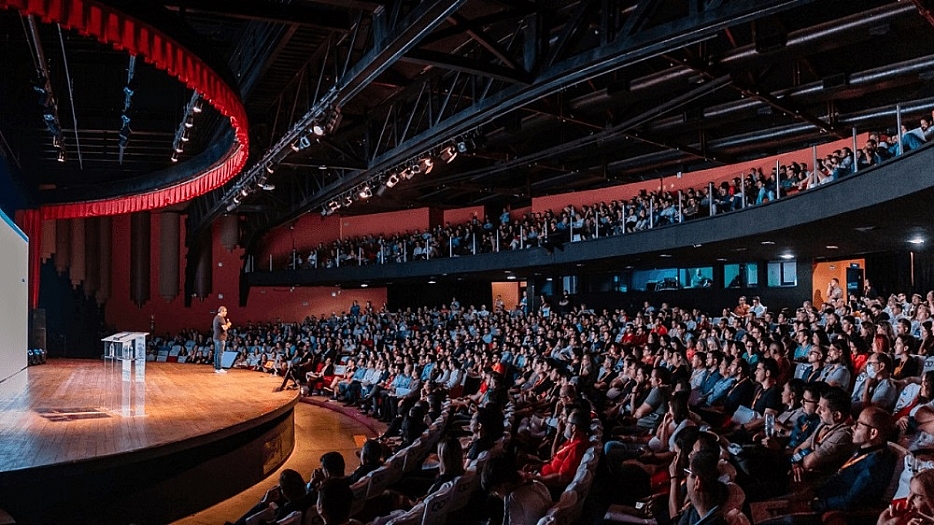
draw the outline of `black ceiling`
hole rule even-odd
[[[754,158],[868,130],[895,128],[894,105],[906,107],[910,126],[934,107],[934,25],[918,11],[925,2],[869,0],[827,3],[803,0],[703,0],[505,1],[179,0],[156,2],[149,8],[200,42],[196,51],[225,69],[238,84],[250,119],[251,159],[240,178],[190,204],[189,227],[197,230],[231,207],[231,197],[247,189],[238,209],[247,216],[248,239],[308,211],[318,212],[333,198],[354,194],[366,183],[375,190],[409,161],[466,139],[470,150],[377,196],[341,209],[338,213],[366,213],[419,206],[526,205],[533,196],[595,188]],[[191,93],[165,74],[139,61],[132,113],[132,136],[120,164],[117,144],[129,56],[76,34],[40,22],[40,40],[49,65],[68,152],[68,162],[59,163],[32,86],[36,76],[25,20],[13,10],[0,12],[0,52],[4,66],[0,81],[0,146],[17,167],[18,179],[37,204],[53,189],[83,188],[151,175],[171,166],[172,141]],[[298,153],[286,147],[310,118],[328,110],[327,96],[333,96],[343,117],[337,128]],[[216,143],[228,128],[215,112],[200,118],[184,155],[190,157]],[[256,189],[259,174],[276,188],[268,192]],[[69,97],[63,48],[74,98]],[[71,105],[78,121],[76,140]],[[266,163],[275,173],[262,176]]]

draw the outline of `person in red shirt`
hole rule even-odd
[[[575,409],[570,414],[564,429],[564,434],[567,439],[555,453],[550,461],[544,464],[538,472],[529,474],[527,478],[541,482],[551,489],[564,490],[573,478],[589,445],[588,438],[590,419],[589,414],[583,411]]]

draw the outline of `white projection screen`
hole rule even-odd
[[[28,322],[28,238],[13,222],[10,218],[0,211],[0,265],[0,303],[2,307],[0,317],[0,381],[6,379],[27,366]]]

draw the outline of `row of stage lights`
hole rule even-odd
[[[430,173],[437,162],[449,164],[455,160],[459,154],[466,154],[474,149],[476,133],[474,132],[445,143],[439,147],[407,161],[401,165],[380,174],[350,191],[328,202],[321,211],[321,216],[328,216],[343,208],[351,206],[355,201],[368,199],[374,196],[381,196],[388,190],[393,188],[404,180],[410,180],[417,175]]]
[[[331,106],[324,114],[321,118],[317,119],[302,133],[300,137],[291,143],[290,147],[294,152],[298,152],[308,148],[321,137],[336,130],[340,123],[342,118],[339,108]]]
[[[331,106],[321,117],[316,119],[301,134],[297,139],[290,144],[290,149],[295,152],[301,151],[311,146],[313,142],[313,136],[315,141],[337,129],[342,118],[339,108]],[[264,164],[255,177],[244,177],[248,182],[251,178],[255,178],[255,184],[247,183],[242,184],[227,206],[227,212],[232,212],[241,204],[242,200],[257,190],[271,191],[275,189],[275,185],[268,182],[268,177],[275,172],[276,164],[271,160]]]
[[[38,102],[42,110],[42,119],[52,137],[53,146],[57,150],[57,161],[64,163],[67,159],[67,153],[65,145],[63,132],[59,121],[57,101],[53,93],[50,81],[47,76],[42,75],[34,82],[33,87],[38,95]]]
[[[194,91],[190,100],[184,108],[183,117],[176,132],[173,142],[173,151],[171,157],[173,163],[178,162],[180,154],[184,151],[186,144],[190,141],[191,131],[194,126],[196,116],[203,112],[203,102],[197,91]]]

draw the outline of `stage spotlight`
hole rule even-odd
[[[173,152],[170,159],[172,163],[177,163],[179,159],[179,153],[174,151]]]
[[[194,117],[191,113],[186,118],[184,122],[184,127],[189,129],[194,127]]]
[[[249,195],[249,191],[247,188],[243,188],[240,193],[243,197],[247,197]]]
[[[188,142],[190,139],[190,130],[187,129],[181,133],[180,140],[183,142]]]
[[[311,146],[311,139],[306,135],[304,135],[298,139],[294,142],[291,145],[292,150],[296,152],[303,150]]]
[[[370,186],[366,185],[360,190],[359,194],[358,194],[361,199],[367,199],[373,196],[373,192]]]
[[[271,163],[269,163],[265,165],[265,169],[268,174],[273,174],[274,172],[274,168]]]
[[[463,137],[457,140],[455,145],[458,152],[464,154],[468,153],[473,147],[473,142],[468,138]]]
[[[226,210],[228,211],[226,212],[231,212],[235,210],[237,208],[237,204],[234,202],[228,204]]]
[[[441,150],[440,155],[440,159],[446,163],[450,163],[456,158],[458,153],[456,149],[452,146],[447,146]]]
[[[328,208],[332,213],[341,207],[340,203],[336,200],[331,200],[327,205]]]
[[[418,166],[420,172],[427,174],[431,172],[434,166],[433,160],[429,157],[425,157],[420,159],[416,165]]]
[[[353,199],[351,195],[347,195],[344,199],[344,206],[347,207],[351,206],[353,203]]]
[[[412,179],[417,172],[417,166],[411,166],[404,169],[401,173],[402,177],[407,180]]]
[[[179,153],[183,152],[183,145],[180,143],[182,142],[176,142],[174,146],[174,151],[175,153]]]
[[[261,183],[263,184],[259,184],[259,188],[265,191],[271,191],[275,190],[275,184],[267,183]]]
[[[391,189],[392,188],[400,182],[399,176],[397,174],[393,174],[388,177],[386,184],[386,187]]]
[[[325,127],[322,123],[318,122],[314,122],[311,128],[311,129],[314,134],[319,137],[324,135],[326,131]]]
[[[62,163],[66,162],[67,158],[67,154],[65,150],[64,149],[60,149],[57,156],[57,161],[61,163]]]
[[[326,121],[325,128],[328,133],[332,133],[336,130],[340,123],[342,119],[341,113],[339,109],[335,107],[331,111]]]

